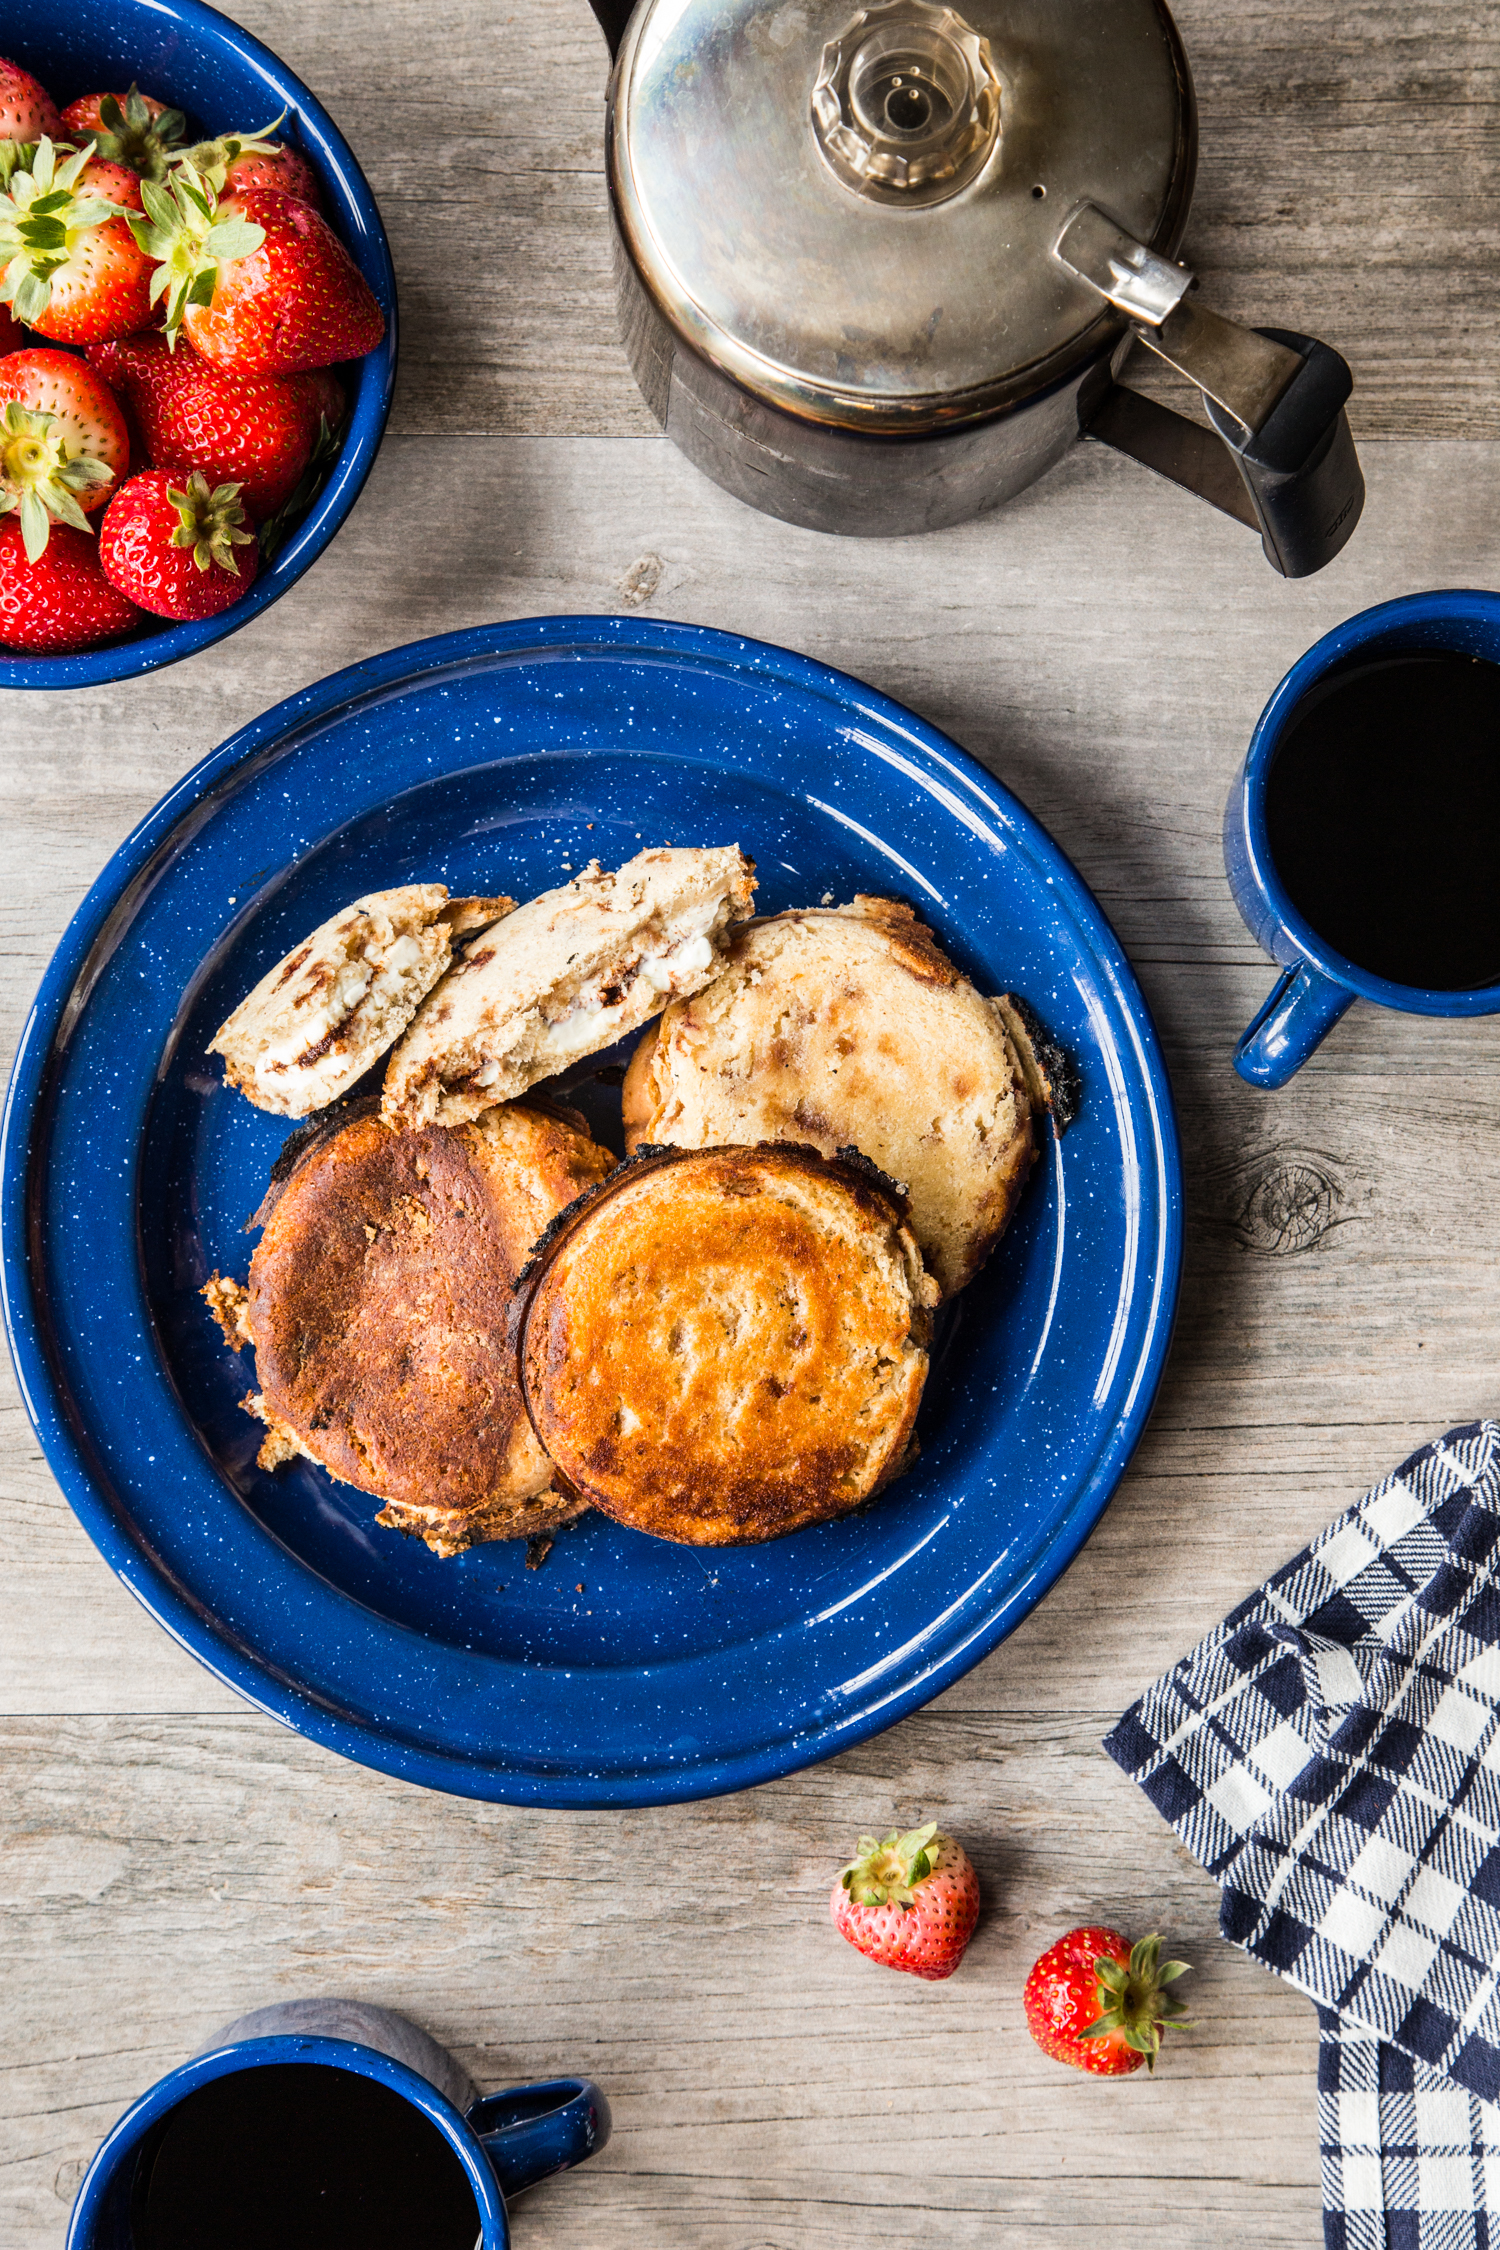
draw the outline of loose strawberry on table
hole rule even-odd
[[[1183,2002],[1164,1988],[1187,1971],[1187,1963],[1160,1960],[1161,1939],[1153,1934],[1133,1946],[1117,1931],[1103,1926],[1072,1929],[1035,1962],[1024,1989],[1023,2005],[1030,2034],[1050,2057],[1096,2075],[1115,2076],[1153,2068],[1165,2026],[1185,2026]]]
[[[56,138],[61,130],[61,121],[56,107],[48,93],[32,75],[13,62],[0,58],[0,141],[35,142],[44,137]]]
[[[0,646],[40,654],[64,654],[83,650],[122,635],[141,622],[139,610],[103,574],[96,539],[65,524],[53,526],[45,551],[35,559],[28,558],[17,518],[0,518]]]
[[[90,138],[100,158],[125,166],[140,176],[162,179],[187,127],[184,113],[142,93],[133,83],[126,94],[93,94],[75,99],[62,111],[62,128],[77,145]]]
[[[128,467],[129,441],[124,416],[109,385],[83,361],[64,351],[34,348],[0,358],[0,516],[17,514],[27,555],[35,562],[45,548],[54,519],[86,532],[88,515],[104,507]]]
[[[182,164],[167,184],[141,183],[145,216],[133,222],[139,248],[158,266],[151,287],[165,303],[167,333],[184,329],[202,356],[250,373],[293,373],[362,357],[378,344],[385,331],[379,306],[352,259],[324,220],[297,197],[259,187],[217,198],[212,188]]]
[[[32,152],[0,143],[0,158],[20,156],[19,164],[0,163],[0,297],[15,317],[53,341],[80,344],[129,335],[151,320],[151,266],[136,242],[126,215],[140,210],[142,181],[125,167],[100,161],[86,148],[69,153],[44,137]]]
[[[152,613],[177,620],[199,619],[219,613],[247,592],[257,572],[257,548],[233,482],[212,489],[199,471],[183,483],[170,471],[149,470],[132,477],[120,489],[107,510],[99,534],[100,561],[111,583],[132,601]]]
[[[882,1841],[862,1835],[856,1858],[842,1870],[830,1897],[830,1914],[836,1928],[859,1951],[878,1963],[933,1981],[947,1978],[957,1968],[977,1922],[980,1900],[978,1877],[962,1846],[929,1823],[911,1832],[890,1834]]]

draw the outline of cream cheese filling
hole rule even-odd
[[[649,995],[651,1015],[687,989],[698,989],[717,960],[714,933],[727,917],[728,901],[716,896],[678,918],[670,933],[660,933],[656,947],[642,951],[633,964],[600,972],[562,1005],[561,1012],[544,1020],[530,1051],[564,1061],[599,1050],[639,1021],[642,990]],[[521,1041],[505,1055],[485,1063],[467,1082],[480,1089],[494,1085],[516,1064]],[[621,997],[609,1003],[604,995],[616,989]]]
[[[381,952],[363,954],[346,959],[318,1004],[294,1012],[276,1035],[266,1041],[257,1060],[257,1068],[294,1067],[307,1051],[350,1032],[353,1019],[362,1008],[369,1015],[408,997],[411,981],[420,978],[426,964],[423,948],[414,934],[403,933]]]

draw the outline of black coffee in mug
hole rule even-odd
[[[1416,649],[1353,659],[1331,671],[1294,707],[1265,781],[1265,811],[1270,848],[1277,872],[1297,910],[1327,944],[1364,971],[1409,987],[1458,992],[1500,982],[1500,664],[1448,650]]]
[[[134,2250],[474,2250],[481,2230],[479,2211],[462,2164],[445,2137],[414,2105],[380,2082],[328,2066],[286,2064],[241,2071],[211,2081],[183,2099],[142,2153],[132,2204]]]

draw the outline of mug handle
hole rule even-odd
[[[477,2100],[466,2112],[466,2121],[482,2142],[506,2202],[547,2177],[574,2167],[603,2148],[610,2136],[612,2121],[608,2101],[596,2083],[585,2079],[561,2079],[502,2091]]]
[[[1286,969],[1237,1044],[1234,1060],[1236,1072],[1249,1084],[1268,1091],[1283,1088],[1349,1008],[1357,995],[1349,988],[1305,964]]]

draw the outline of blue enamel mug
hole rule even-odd
[[[1225,859],[1231,889],[1246,926],[1283,971],[1235,1048],[1235,1068],[1244,1081],[1267,1090],[1285,1085],[1356,999],[1419,1016],[1461,1017],[1500,1013],[1500,983],[1451,991],[1397,983],[1362,968],[1331,947],[1295,907],[1276,869],[1267,832],[1267,781],[1295,711],[1312,688],[1350,660],[1438,649],[1500,662],[1500,595],[1479,591],[1438,591],[1402,597],[1362,612],[1331,631],[1305,654],[1278,685],[1257,724],[1223,820]]]
[[[417,2026],[388,2010],[340,2000],[309,2000],[263,2009],[232,2024],[197,2056],[164,2078],[133,2104],[102,2143],[80,2187],[70,2222],[66,2250],[134,2250],[133,2221],[143,2160],[158,2142],[166,2121],[186,2098],[217,2079],[283,2065],[320,2066],[373,2080],[412,2103],[445,2139],[461,2164],[477,2208],[479,2229],[474,2250],[509,2250],[506,2199],[581,2162],[604,2146],[610,2134],[610,2110],[601,2089],[586,2079],[563,2079],[511,2089],[482,2098],[451,2055]]]

